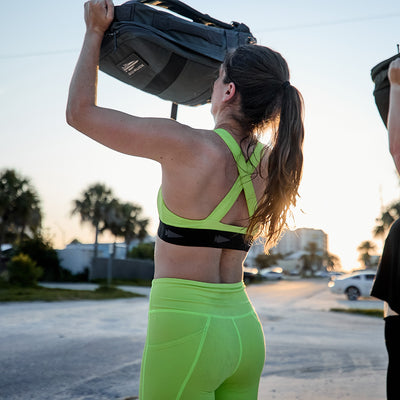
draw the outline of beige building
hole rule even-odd
[[[301,257],[306,253],[304,250],[310,242],[316,243],[318,254],[322,255],[328,252],[328,235],[323,231],[319,229],[305,228],[300,228],[293,231],[286,231],[279,242],[274,248],[270,249],[270,253],[279,253],[283,255],[285,259],[279,260],[278,265],[284,269],[290,272],[298,270],[302,265]],[[251,248],[246,261],[246,265],[250,267],[256,267],[255,259],[258,255],[263,253],[263,244],[259,243],[255,243]]]
[[[271,251],[273,253],[279,253],[284,255],[289,253],[293,253],[304,250],[310,242],[314,242],[316,245],[321,255],[328,251],[328,238],[327,234],[323,231],[319,229],[305,228],[300,228],[293,231],[287,231],[283,236],[280,241]]]

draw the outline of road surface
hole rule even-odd
[[[46,303],[10,303],[0,304],[0,398],[6,400],[122,400],[138,394],[140,363],[145,337],[147,322],[148,298],[134,298],[125,300]],[[332,307],[382,308],[382,302],[370,299],[363,299],[356,302],[349,302],[342,296],[330,294],[326,281],[313,280],[273,282],[249,286],[248,291],[263,324],[267,347],[267,357],[261,381],[259,399],[310,400],[346,399],[357,400],[380,400],[385,398],[385,374],[387,359],[383,336],[383,321],[379,318],[329,312]],[[148,288],[133,289],[148,293]]]

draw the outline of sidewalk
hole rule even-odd
[[[258,400],[271,400],[275,399],[284,400],[381,400],[385,399],[385,379],[383,379],[384,371],[379,374],[368,374],[363,376],[361,371],[354,371],[356,372],[343,374],[341,378],[335,377],[331,377],[328,373],[324,378],[316,379],[303,379],[273,376],[265,376],[261,378],[259,392]]]
[[[48,283],[44,282],[39,285],[49,288],[56,288],[74,290],[93,290],[97,289],[100,285],[93,283]],[[150,287],[142,286],[138,286],[118,285],[117,288],[126,291],[144,295],[149,296],[150,292]]]

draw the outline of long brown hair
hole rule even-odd
[[[302,173],[303,159],[302,147],[304,138],[303,113],[303,100],[299,91],[289,83],[290,76],[287,63],[280,54],[266,47],[257,45],[247,45],[238,48],[225,59],[223,66],[225,73],[225,83],[233,82],[240,97],[241,114],[235,117],[245,131],[249,132],[250,142],[255,143],[259,134],[269,128],[271,129],[271,150],[264,153],[263,157],[268,157],[267,164],[266,187],[254,213],[250,219],[247,231],[247,239],[253,239],[264,236],[266,251],[278,241],[285,226],[288,212],[296,203]],[[259,173],[263,176],[261,169]]]

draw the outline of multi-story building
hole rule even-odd
[[[287,231],[283,236],[279,242],[271,251],[273,253],[279,253],[283,255],[290,253],[292,253],[306,249],[309,243],[315,243],[318,250],[318,254],[322,255],[328,251],[328,238],[327,234],[323,231],[319,229],[305,228],[300,228],[293,231]]]
[[[278,262],[279,266],[290,271],[299,269],[303,263],[301,260],[302,256],[308,252],[304,249],[307,249],[309,243],[316,243],[317,254],[321,256],[328,252],[328,235],[323,231],[318,229],[306,228],[300,228],[293,231],[286,231],[277,245],[270,249],[270,254],[279,253],[283,256],[283,259]],[[262,243],[256,243],[251,248],[245,263],[250,267],[256,267],[255,259],[258,255],[263,253],[264,247]]]

